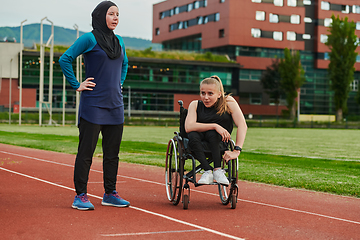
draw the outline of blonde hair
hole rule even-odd
[[[227,104],[226,99],[227,96],[225,96],[224,88],[221,80],[218,76],[214,75],[212,77],[206,78],[201,81],[200,85],[205,84],[214,84],[218,87],[219,91],[221,94],[220,98],[216,101],[215,106],[215,107],[217,110],[217,114],[220,115],[224,114],[226,112],[230,114],[231,114],[231,111]]]

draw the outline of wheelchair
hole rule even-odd
[[[185,119],[187,115],[187,109],[183,108],[183,103],[180,99],[178,102],[180,106],[180,125],[179,132],[174,132],[175,136],[168,142],[166,154],[165,175],[166,191],[168,200],[175,205],[178,205],[182,199],[183,209],[188,209],[188,205],[190,201],[190,187],[189,183],[193,183],[196,188],[203,185],[196,182],[196,174],[202,170],[201,165],[196,166],[196,160],[189,146],[189,140],[185,131]],[[222,163],[222,167],[225,171],[230,184],[227,186],[215,182],[209,185],[217,185],[219,193],[220,199],[223,205],[228,205],[230,202],[231,209],[235,209],[236,207],[238,192],[238,187],[237,183],[238,179],[238,157],[227,162],[223,159]],[[227,150],[233,150],[235,145],[234,141],[232,140],[227,143],[220,142],[221,155]],[[206,142],[202,142],[205,154],[209,163],[212,163],[211,152]],[[186,160],[192,160],[192,170],[186,171],[184,168]]]

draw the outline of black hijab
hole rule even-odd
[[[105,52],[110,59],[116,59],[120,57],[121,53],[121,47],[118,39],[115,35],[113,31],[108,28],[106,22],[106,15],[109,8],[117,5],[110,1],[103,1],[96,6],[92,13],[92,26],[93,28],[92,32],[94,35],[96,40],[99,45]]]

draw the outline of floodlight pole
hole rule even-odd
[[[79,109],[80,95],[80,94],[77,90],[76,93],[76,120],[75,124],[77,127],[78,123]],[[76,60],[76,78],[81,84],[81,80],[79,75],[80,73],[79,68],[80,70],[80,57],[77,57]],[[79,29],[77,24],[76,23],[73,27],[77,32],[77,38],[79,38]]]
[[[298,122],[300,122],[300,95],[301,91],[299,87],[298,97],[298,101],[297,108],[298,112],[297,110],[298,114]]]
[[[13,59],[11,57],[10,64],[10,72],[9,87],[9,126],[11,123],[11,109],[12,103],[11,105],[11,100],[12,96],[11,98],[12,78],[12,63]]]
[[[22,70],[23,48],[23,23],[27,21],[27,19],[21,22],[20,33],[20,65],[19,88],[20,86],[19,91],[19,125],[21,125],[21,121],[22,107],[22,72],[23,68]]]
[[[48,17],[43,17],[45,18],[41,19],[40,30],[40,70],[39,89],[39,126],[43,125],[42,124],[42,107],[43,101],[44,83],[44,56],[43,37],[43,21]]]
[[[128,116],[130,119],[131,115],[131,86],[128,86]]]
[[[52,123],[52,114],[53,88],[53,59],[54,51],[53,53],[54,45],[54,26],[53,22],[46,18],[47,21],[51,23],[51,35],[46,45],[47,47],[49,46],[49,42],[51,41],[50,52],[50,57],[49,64],[50,62],[49,77],[49,93],[48,97],[49,109],[49,125],[53,124]]]
[[[65,102],[66,90],[65,92],[66,80],[65,75],[63,75],[63,90],[62,105],[62,125],[65,126]]]

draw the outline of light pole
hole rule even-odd
[[[21,22],[20,33],[20,70],[19,83],[20,87],[19,92],[19,125],[21,125],[21,121],[22,107],[22,67],[23,49],[23,23],[27,21],[28,20],[25,20]]]
[[[128,86],[128,116],[130,119],[131,115],[131,86]]]
[[[62,105],[62,125],[65,126],[65,103],[66,89],[65,90],[66,83],[66,79],[64,74],[63,77],[63,90]]]
[[[297,110],[298,114],[298,122],[300,122],[300,95],[301,91],[299,87],[298,92],[298,101],[297,108],[298,112]]]
[[[54,41],[54,26],[53,22],[46,18],[49,23],[50,21],[51,25],[51,35],[46,45],[48,48],[51,40],[50,53],[49,68],[50,66],[49,73],[49,92],[48,96],[49,110],[49,125],[53,124],[52,123],[52,114],[53,88],[53,55]]]
[[[42,108],[43,100],[44,82],[44,57],[43,38],[43,22],[46,18],[45,16],[42,20],[41,18],[40,31],[40,70],[39,89],[39,126],[43,125],[42,124]]]
[[[12,63],[13,59],[11,57],[10,64],[10,72],[9,87],[9,126],[11,123],[11,105],[12,107],[11,100],[11,92],[12,88],[11,90],[12,86]]]

